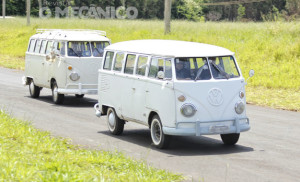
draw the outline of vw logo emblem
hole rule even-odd
[[[218,106],[222,104],[223,103],[223,99],[222,92],[221,90],[217,88],[215,88],[211,89],[208,93],[208,100],[210,104],[214,106]]]

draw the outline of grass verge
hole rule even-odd
[[[155,169],[142,162],[133,160],[126,157],[120,153],[116,153],[101,151],[83,149],[77,146],[71,145],[68,140],[51,137],[49,133],[40,131],[34,128],[27,122],[12,118],[7,114],[1,110],[0,115],[0,181],[179,181],[184,178],[180,175],[173,174],[164,170]]]
[[[29,37],[35,34],[37,28],[76,29],[91,29],[104,30],[113,43],[122,41],[140,39],[167,39],[191,41],[211,44],[227,48],[235,53],[239,64],[243,72],[244,77],[247,79],[249,70],[254,68],[256,75],[248,81],[248,101],[255,104],[277,108],[282,108],[296,111],[300,111],[299,99],[300,91],[300,79],[299,75],[300,69],[300,22],[277,22],[255,23],[240,23],[220,22],[216,23],[210,22],[205,23],[182,21],[172,21],[172,33],[168,35],[164,35],[163,22],[156,20],[115,20],[57,19],[45,19],[31,18],[32,26],[26,26],[26,18],[17,17],[13,19],[0,20],[1,25],[0,30],[0,66],[11,68],[24,69],[24,57],[28,44]]]

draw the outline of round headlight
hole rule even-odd
[[[73,73],[70,74],[69,78],[73,81],[77,81],[80,77],[78,73],[73,72]]]
[[[184,104],[181,108],[180,110],[183,116],[184,115],[186,117],[192,117],[196,112],[197,111],[194,105],[190,104]]]
[[[245,104],[244,103],[240,101],[241,102],[236,103],[235,108],[236,113],[239,114],[243,113],[243,112],[245,109]]]

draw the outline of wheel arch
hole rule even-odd
[[[158,115],[159,118],[159,114],[157,112],[153,111],[152,110],[149,114],[148,119],[148,124],[149,128],[150,128],[152,120],[152,118],[156,115]]]

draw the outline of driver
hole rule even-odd
[[[176,75],[177,79],[181,80],[182,79],[191,79],[190,71],[188,69],[184,68],[184,61],[178,60],[177,60],[175,65],[176,69]]]

